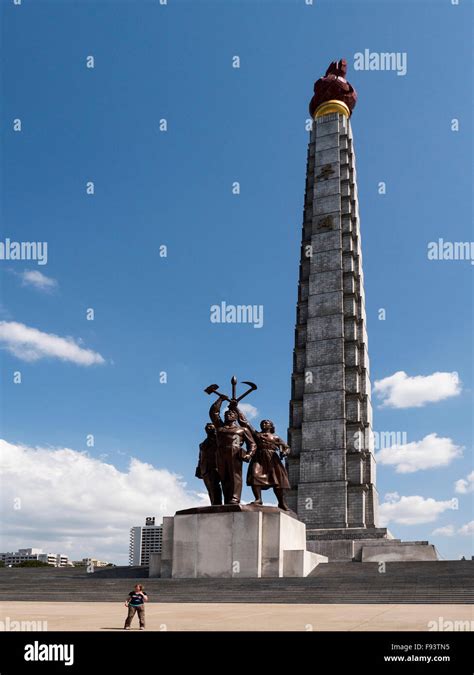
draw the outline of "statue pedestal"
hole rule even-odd
[[[283,511],[276,507],[245,505],[226,505],[197,508],[177,512],[173,518],[163,518],[163,539],[161,559],[161,576],[165,578],[238,578],[306,576],[321,562],[328,562],[326,557],[306,550],[306,526],[292,513]]]

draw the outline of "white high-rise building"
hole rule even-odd
[[[150,553],[161,553],[162,545],[162,525],[155,525],[155,517],[147,517],[145,526],[140,526],[132,527],[130,531],[129,565],[136,566],[149,565]]]

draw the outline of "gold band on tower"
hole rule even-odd
[[[328,101],[324,102],[317,107],[314,113],[314,117],[315,119],[331,113],[340,113],[350,117],[351,113],[349,107],[342,101],[335,99],[333,99]]]

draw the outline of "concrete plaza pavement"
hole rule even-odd
[[[474,605],[454,604],[305,604],[190,603],[150,603],[146,607],[146,630],[157,631],[246,631],[408,631],[430,631],[430,621],[442,625],[449,621],[468,622],[472,630],[474,626]],[[0,627],[11,626],[11,621],[36,622],[48,622],[44,627],[49,631],[113,631],[122,629],[127,610],[122,602],[45,602],[11,601],[0,603]],[[138,630],[138,620],[135,616],[131,630]]]

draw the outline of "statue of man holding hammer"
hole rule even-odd
[[[256,450],[256,444],[249,430],[238,425],[239,413],[236,407],[239,401],[257,387],[252,383],[247,383],[252,388],[237,399],[235,395],[237,380],[233,376],[232,381],[232,399],[217,391],[217,385],[212,385],[205,390],[207,394],[216,393],[218,397],[211,407],[209,412],[210,418],[215,427],[217,440],[217,469],[223,490],[224,504],[240,504],[242,484],[242,461],[249,462]],[[220,414],[221,406],[224,401],[229,401],[229,407],[225,412],[223,421]]]

